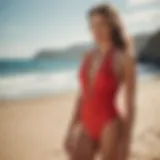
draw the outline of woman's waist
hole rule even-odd
[[[82,112],[88,112],[98,114],[108,114],[110,112],[115,112],[116,110],[116,106],[114,101],[109,101],[105,100],[107,101],[103,101],[89,100],[91,101],[87,100],[89,101],[85,100],[87,101],[82,102]]]
[[[110,105],[92,105],[84,104],[83,106],[82,104],[81,112],[81,116],[83,120],[90,120],[88,119],[95,121],[104,121],[109,118],[116,117],[117,115],[117,110],[114,104]]]
[[[90,96],[86,96],[82,97],[82,105],[85,106],[91,106],[93,109],[93,106],[97,107],[95,106],[104,107],[108,107],[115,106],[115,96],[106,96],[102,97],[104,96],[98,97],[100,96],[96,96],[88,95]]]

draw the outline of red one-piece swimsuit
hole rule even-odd
[[[118,88],[119,84],[117,80],[117,78],[113,69],[113,59],[115,52],[115,50],[113,50],[108,53],[100,67],[96,73],[93,81],[91,86],[90,84],[88,76],[88,72],[91,66],[91,64],[92,58],[95,53],[91,52],[84,60],[81,67],[80,68],[80,85],[82,92],[82,104],[80,114],[81,112],[81,121],[89,135],[90,136],[95,140],[98,140],[100,136],[105,125],[107,125],[109,122],[117,117],[117,113],[115,103],[116,95]]]

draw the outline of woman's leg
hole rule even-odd
[[[77,129],[78,133],[78,134],[75,141],[74,148],[72,151],[70,158],[70,160],[93,160],[95,155],[96,150],[95,143],[92,139],[93,138],[89,137],[83,126],[81,124],[77,127],[80,127]]]
[[[102,134],[100,138],[100,151],[102,158],[102,160],[117,160],[116,158],[117,150],[119,145],[120,139],[120,123],[118,119],[114,119],[116,120],[113,120],[107,124],[102,132]]]

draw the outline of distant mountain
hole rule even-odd
[[[80,45],[75,45],[71,47],[64,49],[59,50],[49,49],[44,49],[40,51],[36,54],[35,59],[41,60],[44,59],[52,59],[50,58],[55,59],[75,59],[80,58],[85,51],[90,48],[91,48],[92,45],[90,44],[78,44]]]
[[[160,30],[152,35],[150,34],[143,34],[137,35],[134,37],[134,41],[136,49],[136,51],[138,59],[139,60],[142,62],[150,62],[157,63],[157,61],[160,61]],[[38,52],[35,57],[34,59],[37,60],[57,59],[79,59],[86,50],[87,50],[93,46],[92,44],[79,44],[68,48],[59,50],[49,49],[44,49]]]
[[[155,33],[155,34],[150,37],[146,44],[143,48],[140,53],[139,59],[141,62],[152,63],[159,65],[160,65],[160,29],[159,31]]]
[[[147,43],[149,39],[152,35],[150,34],[141,34],[137,35],[132,38],[134,38],[134,42],[135,50],[137,51],[135,51],[138,55],[143,48],[144,48]]]

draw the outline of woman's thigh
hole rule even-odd
[[[95,143],[92,139],[87,133],[83,126],[84,125],[79,124],[77,129],[78,133],[76,133],[77,135],[75,142],[74,149],[71,155],[71,160],[92,160],[94,159],[95,151],[96,153]]]
[[[118,119],[114,119],[116,120],[113,120],[107,124],[106,125],[103,130],[100,138],[100,152],[102,159],[103,160],[116,160],[116,158],[117,150],[119,145],[120,139],[120,123]]]

